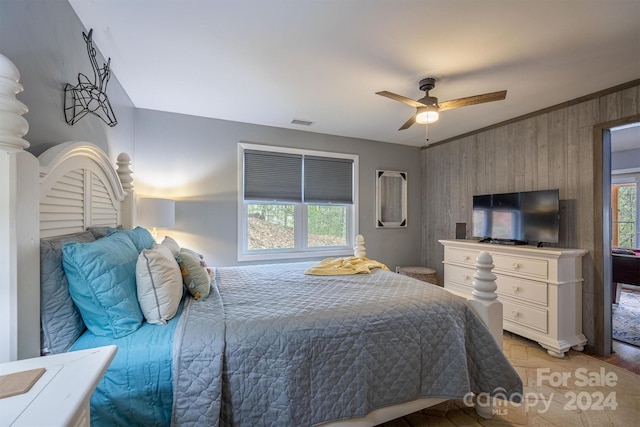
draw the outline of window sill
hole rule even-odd
[[[238,261],[260,261],[283,260],[294,260],[308,258],[320,258],[349,256],[353,256],[353,249],[335,249],[333,250],[321,250],[290,252],[273,252],[265,253],[243,254],[238,254]]]

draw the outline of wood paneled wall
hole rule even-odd
[[[583,331],[589,340],[589,345],[594,346],[596,335],[602,335],[601,319],[595,322],[604,287],[602,276],[602,230],[596,222],[599,215],[601,222],[602,200],[596,200],[602,176],[602,154],[598,130],[631,120],[639,121],[640,107],[640,80],[578,99],[472,133],[435,144],[422,150],[422,165],[423,265],[435,268],[442,282],[444,249],[437,240],[455,238],[455,223],[467,223],[467,238],[472,236],[472,195],[479,194],[559,188],[561,202],[560,247],[581,248],[590,250],[583,260]]]

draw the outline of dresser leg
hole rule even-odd
[[[552,350],[547,349],[547,353],[551,356],[557,358],[564,358],[564,353],[560,353]]]
[[[571,348],[576,351],[582,352],[584,349],[584,345],[580,344],[581,345],[576,345],[572,347]]]

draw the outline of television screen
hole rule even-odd
[[[559,189],[549,190],[481,195],[473,196],[473,236],[485,239],[525,243],[532,242],[558,243],[559,227]]]

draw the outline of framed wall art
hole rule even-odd
[[[376,228],[402,228],[407,226],[407,173],[399,171],[376,170]]]

